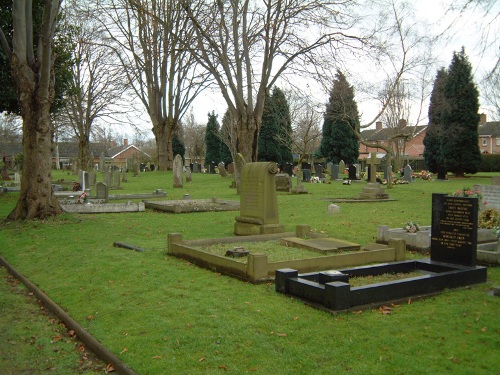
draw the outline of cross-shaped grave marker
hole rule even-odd
[[[376,182],[376,168],[379,163],[380,165],[380,160],[378,160],[375,152],[372,152],[370,157],[367,161],[367,165],[368,164],[370,169],[369,172],[369,181],[367,182],[374,183]]]

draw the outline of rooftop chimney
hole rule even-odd
[[[128,146],[128,139],[124,138],[126,139],[123,139],[123,142],[124,146]]]
[[[404,119],[400,119],[398,123],[399,128],[403,128],[406,127],[407,123],[408,122]]]
[[[382,128],[382,122],[376,122],[376,130],[381,130]]]
[[[481,112],[480,117],[479,125],[484,125],[487,121],[487,114],[483,113],[482,114]]]

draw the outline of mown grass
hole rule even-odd
[[[143,213],[80,215],[65,214],[51,220],[4,224],[0,228],[0,254],[43,290],[100,341],[140,374],[189,374],[230,372],[235,373],[289,374],[330,373],[375,374],[461,373],[490,374],[498,371],[500,348],[500,299],[486,294],[492,287],[500,284],[499,268],[488,268],[488,283],[458,290],[447,291],[437,296],[392,307],[392,312],[383,314],[377,309],[332,315],[275,292],[273,283],[253,285],[197,267],[188,262],[166,255],[166,237],[171,232],[183,233],[185,240],[233,236],[234,212],[171,214],[148,210]],[[490,174],[458,180],[440,181],[418,181],[413,184],[396,186],[388,192],[397,201],[380,203],[340,203],[341,213],[333,216],[327,214],[328,198],[356,197],[364,184],[306,184],[309,195],[278,194],[280,220],[288,231],[293,231],[296,224],[310,224],[315,231],[362,244],[375,241],[378,224],[399,227],[409,220],[430,226],[432,192],[446,193],[476,184],[490,184]],[[226,199],[239,199],[228,180],[216,175],[193,175],[193,182],[182,189],[173,189],[171,172],[152,172],[129,178],[118,193],[148,192],[160,188],[168,192],[167,199],[181,199],[186,192],[196,199],[215,196]],[[0,197],[0,217],[5,217],[15,205],[17,197],[10,192]],[[116,240],[145,248],[144,254],[113,247]],[[20,362],[29,361],[33,353],[24,354],[19,348]],[[9,324],[8,317],[2,316],[2,327]],[[52,374],[66,374],[64,370],[53,369]],[[29,323],[27,329],[38,330]]]

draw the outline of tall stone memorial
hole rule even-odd
[[[176,188],[183,188],[183,163],[181,155],[177,154],[174,158],[173,165],[173,187]]]
[[[240,197],[240,216],[235,218],[234,230],[236,235],[252,235],[278,233],[284,232],[284,226],[279,223],[277,195],[276,194],[275,175],[278,171],[276,163],[268,162],[258,162],[254,163],[246,163],[242,170],[239,189]]]
[[[432,199],[431,259],[433,261],[456,264],[471,267],[476,267],[477,245],[478,200],[479,199],[475,198],[449,196],[445,194],[433,194]]]

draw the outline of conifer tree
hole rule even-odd
[[[423,141],[425,147],[423,155],[424,155],[425,162],[430,172],[437,173],[438,179],[446,179],[446,170],[443,163],[441,161],[440,150],[442,138],[442,130],[441,119],[445,106],[444,91],[444,87],[447,76],[446,68],[441,68],[437,73],[434,83],[430,99],[428,114],[429,121],[425,137]]]
[[[209,164],[213,162],[218,164],[221,160],[220,153],[222,143],[218,134],[220,126],[218,122],[217,117],[213,111],[208,114],[208,120],[206,128],[205,140],[206,148],[205,160],[205,164]]]
[[[325,111],[322,133],[322,139],[319,152],[328,161],[338,163],[342,160],[347,164],[357,163],[359,155],[359,141],[354,131],[359,129],[360,124],[358,111],[354,96],[354,90],[342,72],[338,70],[336,76]]]
[[[479,92],[473,80],[472,68],[463,49],[459,52],[454,52],[444,87],[444,97],[446,104],[441,118],[442,130],[440,153],[440,163],[444,165],[446,169],[458,176],[462,176],[466,173],[476,173],[482,160],[478,142],[479,106]]]
[[[261,129],[259,134],[258,145],[258,161],[273,161],[281,164],[281,157],[278,138],[279,130],[276,113],[276,104],[273,97],[267,94],[265,100],[264,109],[263,109]]]
[[[173,154],[174,156],[178,154],[181,155],[183,162],[185,159],[185,146],[184,144],[177,134],[174,134],[172,140],[172,144]]]
[[[290,109],[288,102],[284,93],[280,88],[276,87],[273,90],[272,98],[274,103],[274,108],[275,116],[278,127],[278,135],[280,159],[281,163],[293,162],[292,147],[292,131]]]

